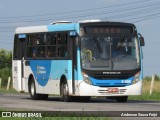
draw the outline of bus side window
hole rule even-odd
[[[28,35],[27,40],[27,58],[29,58],[34,59],[36,56],[36,37],[33,33],[32,35]]]
[[[18,59],[18,53],[19,49],[18,48],[19,44],[17,35],[15,35],[14,42],[14,54],[13,58],[16,59]]]
[[[62,57],[67,57],[67,46],[61,46],[59,49],[59,56]]]
[[[47,37],[47,45],[56,45],[56,34],[48,34]]]
[[[57,57],[60,57],[60,48],[58,46],[57,51]]]
[[[56,46],[57,44],[57,57],[67,57],[67,37],[68,37],[66,33],[63,33],[59,34],[59,33],[56,35],[57,39],[56,37],[57,42]]]
[[[46,49],[45,51],[46,39],[46,34],[38,34],[36,37],[37,44],[36,49],[37,47],[36,51],[37,49],[36,53],[36,57],[40,58],[44,58],[46,53],[45,54]]]
[[[56,51],[56,47],[54,46],[48,46],[47,49],[47,58],[54,57],[56,56],[56,52],[54,51]]]
[[[38,34],[36,38],[37,44],[38,45],[45,45],[46,43],[46,38],[47,40],[46,35],[47,34]]]
[[[35,59],[37,56],[37,47],[36,49],[37,45],[39,45],[40,41],[40,39],[38,35],[39,34],[30,34],[32,35],[28,35],[27,40],[27,58]]]
[[[47,34],[46,39],[46,46],[47,44],[46,49],[46,56],[47,58],[56,57],[56,34],[52,33],[53,34]]]
[[[57,45],[60,45],[61,43],[61,39],[62,41],[61,36],[59,33],[56,35],[56,41]]]

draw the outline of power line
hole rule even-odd
[[[129,12],[125,13],[127,12],[120,14],[116,15],[108,16],[109,19],[117,19],[126,17],[133,16],[141,14],[146,14],[151,13],[156,11],[156,13],[158,9],[159,11],[160,7],[160,6],[155,7],[147,8],[141,10],[137,10],[132,12]],[[150,6],[149,5],[149,7],[150,7]]]
[[[24,16],[10,17],[1,17],[0,19],[5,19],[8,18],[6,19],[10,18],[8,19],[13,18],[19,18],[32,17],[36,17],[40,16],[41,17],[42,16],[55,15],[59,14],[57,15],[63,14],[67,14],[81,12],[85,12],[102,9],[118,7],[129,5],[137,4],[151,1],[152,0],[141,0],[143,1],[139,1],[127,3],[117,5],[107,6],[106,8],[106,6],[94,8],[86,9],[79,10],[66,12],[59,12],[52,14],[54,13],[50,14],[42,14],[32,15]]]
[[[0,29],[0,32],[14,32],[14,29],[6,30],[4,30]]]
[[[12,36],[0,36],[1,37],[14,37]]]
[[[48,19],[33,20],[29,20],[15,21],[1,21],[0,23],[10,23],[25,22],[35,22],[46,21],[55,20],[64,19],[68,19],[72,18],[73,19],[83,17],[93,16],[105,14],[109,14],[113,13],[126,11],[129,10],[137,9],[141,9],[145,7],[147,7],[156,6],[160,4],[160,2],[158,2],[156,3],[148,5],[150,6],[146,5],[142,5],[136,6],[138,5],[130,7],[126,9],[127,8],[123,9],[125,8],[115,10],[113,11],[114,10],[110,11],[105,12],[107,11],[105,11],[97,13],[90,13],[83,15],[85,14],[81,14],[77,16],[73,15],[75,16],[66,16],[52,19],[50,18],[51,19],[46,18]]]
[[[0,36],[0,38],[10,38],[14,36],[12,36]]]
[[[0,42],[0,43],[5,44],[14,44],[12,43]]]
[[[155,16],[160,14],[160,12],[152,14],[141,16],[135,17],[133,18],[123,19],[123,21],[135,20],[134,19],[136,20],[139,19],[145,19],[149,17]],[[137,22],[138,21],[134,21],[133,23]]]
[[[156,13],[158,14],[154,14],[152,15],[141,19],[133,22],[134,23],[140,22],[146,20],[144,21],[148,20],[158,18],[160,17],[160,15],[159,17],[160,13]],[[158,15],[158,16],[157,17],[157,15]]]
[[[152,14],[144,16],[133,18],[128,19],[126,20],[140,19],[140,20],[134,22],[139,22],[145,20],[152,19],[154,17],[155,18],[160,17],[160,16],[156,16],[160,14],[160,13],[154,13],[156,14]],[[153,6],[155,6],[159,5],[159,1],[158,3],[151,4],[150,6],[146,5],[140,6],[141,5],[137,6],[136,5],[137,9],[141,8],[140,9],[145,7],[149,7],[150,9],[154,7],[150,7]],[[131,14],[133,15],[131,16],[136,15],[139,13],[140,14],[144,13],[145,12],[147,12],[145,10],[148,10],[148,8],[146,9],[142,9],[144,12],[139,11],[140,10],[134,11],[131,13],[135,12],[139,12],[137,13],[135,14]],[[0,31],[1,32],[11,32],[10,28],[8,27],[4,28],[6,27],[0,27],[4,30],[2,31]],[[124,9],[120,9],[119,12],[120,12],[133,9],[134,8],[135,8],[135,6],[131,8]],[[113,10],[115,11],[110,11],[107,13],[111,13],[118,12],[118,10]],[[82,17],[86,17],[86,15],[81,15],[83,16],[75,16],[75,18]],[[103,13],[99,13],[95,14],[90,14],[89,16],[100,14],[105,14]],[[151,43],[154,44],[158,44],[156,43]],[[126,13],[129,14],[129,13],[130,12]],[[106,15],[106,12],[105,13]]]
[[[154,45],[160,44],[160,43],[145,43],[148,44],[156,44]]]

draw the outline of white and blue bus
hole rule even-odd
[[[73,98],[77,97],[84,100],[89,100],[91,96],[104,96],[110,98],[115,99],[119,102],[126,102],[129,95],[141,95],[143,73],[142,60],[143,56],[141,47],[144,46],[144,39],[137,31],[135,25],[128,23],[117,22],[97,21],[83,21],[75,23],[69,22],[59,22],[44,26],[18,27],[15,32],[13,56],[13,67],[12,71],[13,75],[13,86],[17,91],[24,92],[29,92],[32,99],[47,99],[49,94],[53,94],[60,95],[61,100],[69,101]]]

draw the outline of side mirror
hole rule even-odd
[[[144,39],[140,33],[137,34],[141,37],[139,37],[140,42],[140,46],[145,46],[145,42]]]
[[[140,39],[140,46],[145,46],[145,42],[143,37],[142,36],[138,39]]]

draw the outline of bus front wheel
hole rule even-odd
[[[117,102],[127,102],[128,96],[121,96],[116,98]]]

